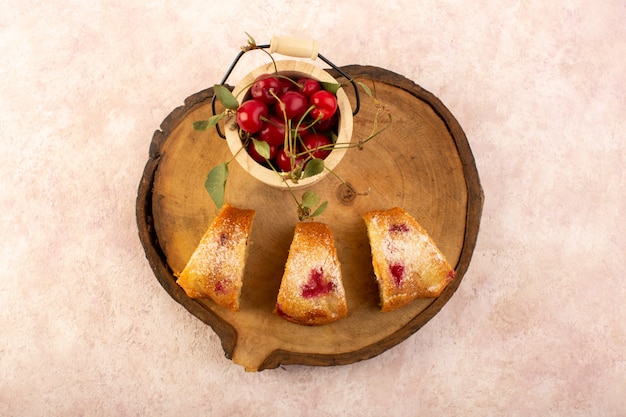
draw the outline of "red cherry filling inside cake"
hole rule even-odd
[[[373,270],[379,287],[381,311],[390,311],[403,306],[418,298],[429,298],[438,297],[452,279],[455,273],[441,252],[427,233],[413,217],[401,208],[396,207],[386,210],[376,210],[368,212],[363,215],[366,226],[371,249]]]
[[[309,280],[304,286],[302,290],[302,296],[305,298],[310,298],[319,296],[327,294],[334,290],[335,286],[334,282],[330,281],[324,281],[324,272],[321,266],[311,271]]]
[[[342,280],[340,264],[337,255],[333,236],[330,229],[326,224],[314,222],[300,222],[296,226],[284,272],[281,282],[274,312],[281,317],[296,324],[309,325],[320,325],[334,322],[346,316],[347,312],[346,300]]]
[[[248,254],[248,243],[255,211],[242,209],[226,204],[220,211],[207,230],[191,256],[183,271],[177,275],[177,284],[181,286],[188,296],[192,298],[210,298],[217,304],[231,311],[238,311],[240,294],[243,283],[243,276]]]

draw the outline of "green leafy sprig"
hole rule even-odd
[[[305,168],[295,167],[287,174],[281,173],[269,163],[270,155],[269,145],[265,142],[258,140],[253,137],[243,137],[242,146],[239,151],[245,148],[250,139],[257,153],[266,159],[268,165],[276,174],[282,178],[298,208],[298,215],[300,220],[311,219],[322,214],[327,206],[327,200],[319,204],[320,198],[314,191],[306,191],[299,200],[289,185],[288,179],[297,184],[298,180],[314,176],[325,170],[324,160],[310,156],[305,161]],[[208,119],[193,122],[194,130],[203,131],[214,126],[227,115],[235,113],[239,106],[238,100],[229,89],[217,83],[214,87],[214,93],[225,109],[222,113],[216,114]],[[233,159],[217,165],[210,170],[205,181],[205,187],[211,198],[217,207],[223,206],[228,174],[228,165]],[[286,129],[286,141],[291,150],[296,148],[291,133],[294,129]],[[312,152],[306,151],[299,154],[292,153],[292,168],[297,158]]]
[[[298,135],[293,133],[298,131],[299,127],[310,110],[310,108],[295,127],[288,124],[289,120],[285,120],[285,149],[294,151],[289,152],[292,168],[289,173],[280,173],[270,162],[270,149],[268,144],[240,131],[242,146],[238,152],[246,148],[250,142],[258,154],[265,158],[268,167],[281,177],[295,202],[298,208],[298,216],[300,220],[312,219],[322,214],[327,209],[328,201],[321,202],[320,196],[312,190],[305,191],[299,200],[292,189],[288,181],[295,184],[301,179],[311,177],[320,173],[326,169],[347,186],[357,195],[366,195],[370,192],[359,192],[334,172],[325,166],[324,160],[313,157],[313,150],[305,150],[299,154],[295,152]],[[388,108],[377,99],[375,94],[366,83],[356,81],[362,90],[373,100],[376,110],[371,134],[355,143],[345,144],[336,144],[336,136],[331,144],[319,147],[320,150],[331,150],[341,146],[346,148],[355,147],[362,150],[365,144],[389,128],[392,122],[392,117]],[[240,103],[228,88],[220,84],[216,84],[213,88],[214,94],[224,108],[222,112],[214,115],[207,119],[194,122],[193,126],[196,131],[203,131],[216,126],[223,119],[229,115],[235,115]],[[218,164],[209,171],[205,183],[205,187],[211,198],[218,208],[223,205],[229,171],[227,166],[236,156],[235,154],[229,161]],[[322,88],[336,95],[338,90],[353,79],[347,81],[343,84],[336,83],[320,82]],[[246,33],[248,40],[247,45],[242,47],[243,51],[259,49],[253,37]],[[294,83],[295,81],[278,73],[274,59],[266,50],[260,49],[267,53],[274,64],[275,76],[285,78]],[[299,166],[295,166],[296,158],[305,156],[304,170]],[[381,119],[386,114],[387,120],[385,125],[381,127]],[[313,120],[309,127],[313,126],[318,120]],[[241,91],[246,91],[245,86]]]

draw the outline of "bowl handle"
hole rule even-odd
[[[340,68],[326,58],[318,52],[319,47],[318,42],[312,40],[287,37],[280,37],[273,35],[270,44],[259,45],[251,49],[242,49],[231,64],[223,78],[220,84],[224,85],[229,76],[244,53],[256,49],[269,49],[269,53],[276,53],[293,57],[308,58],[314,60],[318,57],[327,64],[329,65],[352,84],[355,94],[355,107],[353,111],[353,116],[356,116],[360,109],[360,96],[356,82]],[[215,127],[219,136],[225,140],[225,136],[221,131],[217,123]],[[212,106],[213,116],[216,112],[215,105],[215,94],[212,98]]]
[[[292,57],[307,58],[314,60],[318,57],[319,45],[317,41],[290,37],[281,37],[273,35],[270,42],[269,53],[276,53]]]

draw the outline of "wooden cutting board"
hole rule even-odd
[[[207,172],[214,166],[231,158],[227,144],[213,129],[203,132],[194,131],[192,122],[210,117],[213,91],[209,88],[186,99],[184,105],[172,111],[153,136],[147,163],[139,186],[136,211],[140,238],[148,260],[159,282],[168,293],[192,314],[210,326],[219,336],[226,356],[249,371],[259,371],[284,364],[329,365],[347,364],[370,358],[405,340],[437,313],[458,288],[469,265],[477,237],[483,205],[483,194],[473,156],[462,128],[442,102],[430,93],[404,77],[381,68],[357,65],[342,67],[344,72],[368,84],[393,115],[393,125],[362,150],[350,148],[336,172],[359,191],[370,191],[368,196],[355,196],[336,178],[329,176],[311,187],[329,204],[326,212],[316,220],[329,224],[333,232],[342,268],[349,312],[348,317],[333,324],[316,327],[299,326],[283,320],[272,313],[297,218],[296,207],[287,192],[271,188],[253,179],[234,162],[229,165],[230,172],[225,200],[235,206],[256,210],[249,256],[241,299],[241,311],[233,313],[217,306],[211,300],[191,300],[176,283],[174,275],[182,270],[217,211],[204,187]],[[457,272],[455,279],[438,298],[418,300],[394,312],[380,313],[366,230],[361,215],[368,210],[393,207],[401,206],[414,216],[428,232]],[[373,101],[361,93],[361,109],[354,119],[354,138],[364,138],[370,133],[374,112]],[[353,103],[355,94],[348,88],[344,88]]]

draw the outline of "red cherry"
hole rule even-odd
[[[260,164],[264,164],[266,161],[266,159],[258,153],[255,146],[253,141],[250,141],[247,147],[247,151],[251,158]],[[270,150],[270,161],[277,155],[278,147],[274,145],[268,143]]]
[[[301,78],[296,82],[300,85],[301,91],[305,96],[310,97],[314,93],[321,90],[321,84],[316,80],[309,78]]]
[[[279,117],[286,115],[287,119],[294,119],[298,122],[308,109],[309,105],[308,98],[301,93],[296,91],[288,91],[280,97],[280,101],[275,104],[275,111]]]
[[[255,99],[259,100],[267,104],[273,104],[276,100],[276,96],[280,95],[281,85],[277,78],[269,74],[263,74],[256,78],[256,80],[253,84],[250,89],[251,96]]]
[[[298,127],[298,128],[296,132],[296,123],[292,121],[291,132],[292,137],[295,137],[299,135],[301,137],[307,134],[308,133],[308,129],[305,125],[305,123],[301,123]]]
[[[280,89],[280,93],[277,95],[280,97],[285,93],[288,91],[294,90],[295,88],[295,84],[294,86],[293,82],[288,79],[279,76],[278,81],[279,79]]]
[[[337,109],[337,100],[336,96],[328,91],[324,90],[321,90],[311,95],[312,96],[309,98],[311,106],[314,106],[314,109],[310,112],[311,116],[315,119],[324,120],[331,118]]]
[[[275,160],[278,169],[283,172],[292,172],[291,160],[286,151],[284,147],[279,149],[276,155]],[[299,166],[303,167],[305,159],[303,155],[298,157],[296,157],[295,164],[293,168],[299,167]]]
[[[331,150],[329,146],[332,142],[328,137],[323,135],[319,133],[311,133],[302,137],[302,143],[304,150],[310,152],[307,152],[307,156],[311,156],[315,158],[324,159],[330,154]]]
[[[269,144],[279,146],[284,144],[285,136],[285,127],[284,120],[273,114],[270,114],[258,133],[259,139],[268,142]],[[301,136],[306,135],[309,129],[301,123],[296,134],[295,125],[291,130],[292,136],[300,135]]]
[[[255,133],[261,129],[263,122],[261,119],[263,117],[267,118],[269,114],[267,106],[262,102],[255,99],[251,99],[241,104],[237,110],[237,123],[242,130],[251,133]]]
[[[269,115],[267,122],[265,120],[259,134],[259,139],[266,141],[268,144],[278,146],[284,143],[285,136],[285,132],[284,121],[273,114]]]
[[[333,130],[335,130],[337,127],[339,117],[339,113],[340,112],[336,111],[335,112],[331,118],[323,120],[317,121],[314,125],[315,130],[325,132]]]

